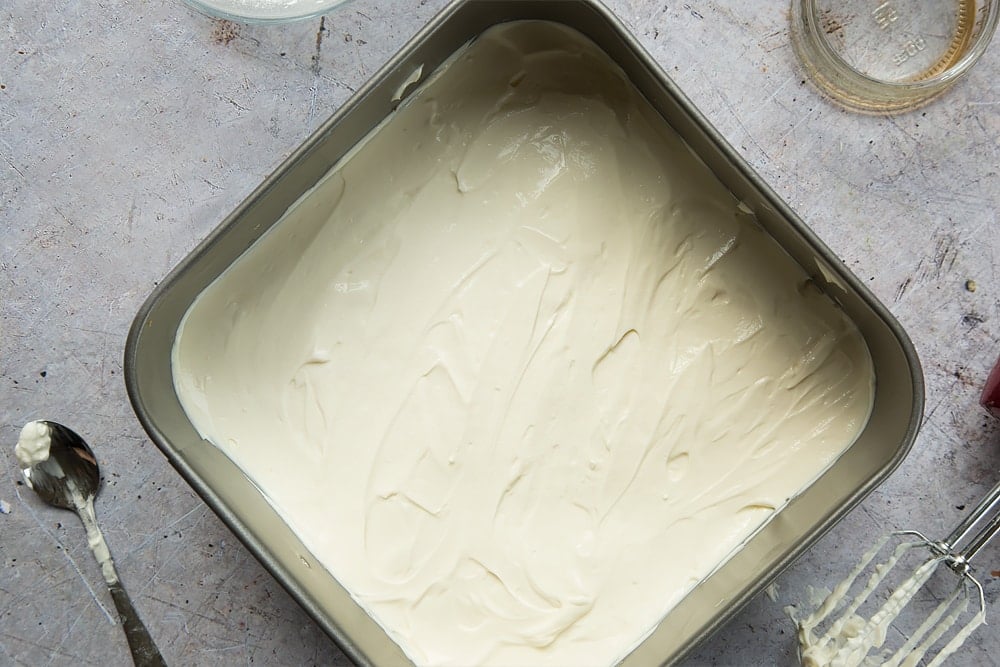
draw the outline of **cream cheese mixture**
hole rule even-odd
[[[174,347],[174,380],[179,398],[196,428],[244,470],[320,561],[418,665],[609,665],[633,649],[681,598],[851,445],[867,421],[873,397],[873,368],[857,328],[810,281],[654,111],[603,53],[579,34],[550,24],[521,22],[490,29],[438,73],[202,294],[186,315]]]

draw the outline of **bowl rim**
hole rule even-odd
[[[327,14],[352,2],[354,0],[315,0],[309,4],[310,10],[304,11],[291,9],[285,12],[255,12],[249,8],[245,13],[234,9],[235,3],[230,0],[183,0],[183,2],[196,11],[212,18],[253,25],[272,25],[290,23],[305,20]]]

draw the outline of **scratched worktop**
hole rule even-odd
[[[170,665],[346,665],[348,661],[180,478],[145,436],[128,403],[121,373],[125,335],[135,312],[156,283],[305,138],[439,9],[445,0],[358,0],[326,17],[283,26],[252,27],[211,20],[172,0],[45,2],[7,0],[0,13],[0,326],[0,665],[119,665],[129,660],[121,628],[110,623],[112,605],[75,516],[43,506],[18,480],[13,449],[21,423],[37,417],[68,423],[90,441],[103,466],[104,486],[96,506],[125,585]],[[612,0],[609,4],[722,133],[896,315],[916,344],[928,384],[925,420],[913,451],[895,474],[777,581],[776,600],[762,595],[695,653],[690,664],[791,665],[795,660],[793,632],[781,608],[804,599],[807,584],[831,586],[883,529],[909,527],[942,536],[1000,475],[1000,426],[977,407],[978,392],[1000,349],[1000,43],[993,47],[967,79],[925,109],[890,118],[853,115],[827,103],[804,81],[789,47],[787,2]],[[996,664],[1000,651],[1000,585],[990,571],[1000,569],[1000,544],[979,555],[993,625],[982,629],[952,665]]]

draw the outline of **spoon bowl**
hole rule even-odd
[[[88,543],[101,569],[121,620],[136,667],[165,667],[165,662],[137,613],[120,581],[108,548],[96,519],[94,501],[100,485],[100,469],[93,451],[79,435],[67,427],[54,422],[41,420],[25,424],[15,450],[25,482],[46,504],[76,512],[87,531]]]
[[[76,493],[84,500],[96,497],[100,482],[100,472],[96,458],[88,445],[80,436],[70,429],[60,424],[46,421],[33,422],[47,427],[49,441],[48,458],[22,469],[22,474],[28,486],[34,490],[46,503],[64,509],[77,510]]]

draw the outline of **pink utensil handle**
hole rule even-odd
[[[981,404],[995,417],[1000,418],[1000,359],[998,359],[991,372],[988,378],[980,400]]]

